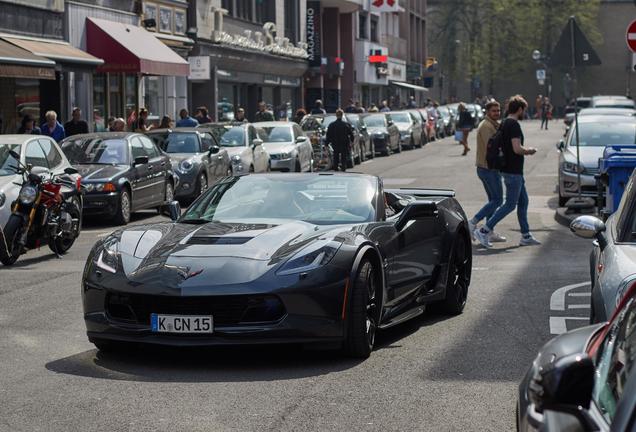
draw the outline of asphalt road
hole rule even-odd
[[[541,345],[554,333],[584,325],[589,297],[587,259],[590,243],[576,238],[554,220],[557,153],[554,146],[562,130],[558,124],[551,131],[540,131],[537,122],[524,122],[526,144],[539,148],[537,155],[527,158],[526,179],[530,197],[529,221],[533,232],[543,245],[518,248],[519,232],[516,217],[510,214],[496,229],[509,240],[488,251],[475,247],[473,279],[465,312],[458,317],[427,315],[378,335],[378,346],[368,360],[361,362],[339,357],[337,353],[305,351],[295,347],[281,348],[190,350],[186,351],[149,349],[128,355],[99,354],[85,337],[79,284],[85,257],[94,241],[114,228],[90,220],[73,250],[61,260],[43,250],[22,257],[13,268],[0,268],[0,431],[322,431],[333,430],[408,431],[504,431],[513,430],[517,385]],[[485,195],[474,171],[474,151],[462,158],[461,147],[446,138],[419,149],[362,164],[356,170],[383,176],[386,187],[453,187],[470,217],[483,203]],[[135,222],[159,220],[155,213],[136,215]]]

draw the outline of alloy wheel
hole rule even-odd
[[[370,347],[373,347],[377,326],[377,320],[378,312],[377,314],[376,288],[376,284],[372,267],[369,267],[367,277],[367,294],[366,317],[366,334],[368,343]]]

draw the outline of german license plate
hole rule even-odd
[[[213,316],[189,316],[169,315],[151,314],[151,328],[152,332],[167,333],[213,333]]]

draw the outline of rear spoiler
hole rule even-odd
[[[397,194],[411,195],[415,197],[455,197],[455,191],[451,189],[442,189],[420,188],[401,188],[399,189],[385,189],[385,192]]]

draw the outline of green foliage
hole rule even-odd
[[[440,63],[451,79],[469,79],[479,76],[488,92],[492,92],[497,80],[520,72],[529,66],[532,51],[538,49],[549,56],[570,16],[574,15],[583,31],[593,45],[598,45],[603,41],[596,22],[601,0],[445,0],[437,2],[429,0],[429,23],[438,30],[432,30],[429,41],[433,52],[439,53]]]

